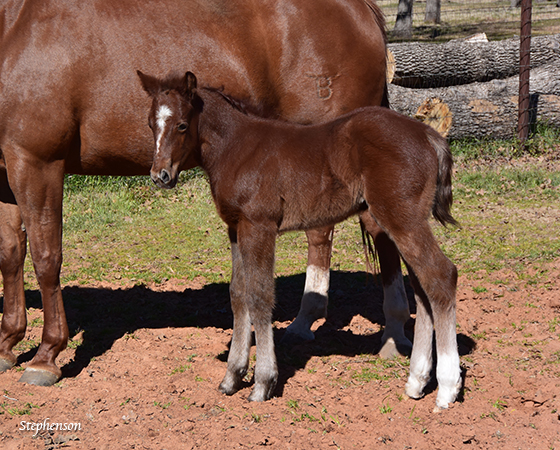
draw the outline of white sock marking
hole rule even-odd
[[[314,265],[308,265],[306,272],[306,277],[304,293],[313,292],[324,296],[328,296],[329,280],[329,276],[330,274],[329,269],[325,269]]]

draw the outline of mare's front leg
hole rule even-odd
[[[264,401],[270,398],[276,385],[278,374],[272,327],[272,313],[275,301],[274,290],[274,257],[277,228],[275,224],[253,224],[243,220],[239,225],[238,230],[239,247],[244,269],[244,281],[245,293],[244,297],[255,332],[256,350],[256,362],[254,376],[254,387],[248,399],[250,401]]]
[[[229,228],[229,234],[232,257],[232,276],[230,284],[230,297],[234,320],[232,340],[227,363],[227,371],[225,376],[219,387],[220,391],[228,395],[232,395],[240,389],[242,381],[246,374],[248,369],[251,341],[251,320],[248,306],[245,300],[244,268],[238,242],[236,230]]]
[[[60,284],[60,272],[62,260],[62,204],[64,169],[64,161],[60,160],[47,162],[22,149],[18,148],[5,155],[10,185],[20,209],[22,218],[28,234],[30,249],[36,275],[41,291],[44,314],[44,324],[42,340],[37,353],[26,369],[19,381],[46,386],[54,384],[62,375],[54,360],[66,346],[69,335],[63,303]]]
[[[376,251],[379,259],[384,296],[383,309],[385,320],[384,332],[382,338],[382,347],[378,355],[385,359],[391,359],[400,354],[409,356],[413,345],[404,333],[404,327],[410,316],[408,301],[404,285],[399,253],[397,248],[393,242],[379,226],[369,211],[365,211],[360,217],[366,228],[373,237]]]
[[[26,234],[23,228],[20,212],[7,181],[6,171],[0,168],[0,270],[2,274],[4,287],[3,314],[0,331],[0,372],[4,372],[16,364],[17,359],[11,350],[25,335],[27,321],[25,304],[23,266],[26,253]]]
[[[304,291],[299,312],[296,318],[288,327],[282,341],[285,342],[295,342],[299,341],[314,340],[314,335],[310,328],[316,320],[327,316],[328,294],[330,270],[330,265],[332,249],[332,240],[334,228],[330,226],[324,228],[306,231],[308,242],[308,264],[306,272],[306,278]]]

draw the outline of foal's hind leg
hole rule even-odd
[[[11,349],[24,338],[26,327],[26,316],[23,275],[23,266],[26,253],[26,234],[22,226],[22,222],[18,206],[16,205],[7,182],[5,172],[0,170],[0,270],[2,274],[4,287],[3,314],[0,333],[0,372],[6,371],[16,363],[16,358]]]
[[[228,358],[227,371],[225,376],[219,387],[220,391],[228,395],[231,395],[238,391],[245,376],[248,370],[251,340],[251,321],[248,306],[245,301],[244,270],[238,243],[236,231],[230,228],[229,233],[231,246],[232,260],[232,277],[230,285],[230,297],[234,318],[233,335]]]
[[[404,326],[410,317],[409,307],[402,274],[399,254],[395,245],[375,221],[369,211],[365,211],[360,217],[369,234],[373,236],[376,251],[379,259],[384,293],[383,310],[385,318],[385,325],[382,340],[382,347],[378,355],[385,359],[391,359],[401,354],[410,356],[412,344],[404,333]]]
[[[405,387],[405,392],[410,398],[419,399],[424,395],[423,390],[429,381],[432,368],[432,353],[433,331],[434,328],[431,309],[429,301],[415,276],[413,271],[409,267],[409,276],[415,292],[416,307],[417,311],[414,332],[414,344],[410,360],[410,372],[408,380]]]
[[[427,221],[413,225],[404,230],[399,226],[390,233],[411,271],[416,297],[419,301],[419,311],[418,336],[415,335],[409,378],[406,390],[407,394],[417,398],[428,379],[431,356],[431,341],[432,329],[429,318],[430,312],[435,332],[437,356],[437,367],[438,393],[436,401],[436,408],[447,408],[449,404],[455,401],[461,386],[461,374],[456,335],[456,310],[455,299],[457,279],[457,269],[440,249]]]

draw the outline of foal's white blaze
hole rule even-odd
[[[163,105],[159,107],[159,108],[156,114],[157,133],[156,146],[156,154],[159,152],[162,138],[164,133],[167,120],[172,115],[172,111],[167,105]]]

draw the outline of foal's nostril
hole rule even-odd
[[[171,177],[169,172],[165,169],[162,169],[159,176],[160,180],[164,183],[167,184],[171,181]]]

